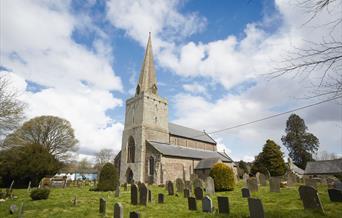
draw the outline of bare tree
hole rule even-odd
[[[293,73],[295,76],[300,74],[305,77],[306,77],[313,73],[319,80],[311,84],[315,89],[315,93],[312,93],[310,97],[315,97],[324,96],[328,98],[332,98],[342,96],[342,36],[335,38],[333,34],[335,30],[339,31],[342,23],[342,10],[340,15],[332,18],[329,23],[324,24],[325,27],[329,27],[330,31],[327,35],[327,37],[322,37],[321,42],[314,42],[308,41],[306,49],[298,48],[294,48],[294,51],[289,53],[287,58],[284,59],[271,75],[274,77],[278,77],[286,74]],[[297,4],[305,9],[310,16],[308,20],[302,25],[306,25],[309,23],[324,10],[334,11],[342,9],[342,1],[338,0],[305,0]],[[336,4],[340,7],[329,7],[332,3]],[[334,17],[337,13],[329,13]],[[321,28],[318,26],[314,28]]]
[[[18,93],[14,90],[10,90],[10,84],[8,80],[4,75],[0,75],[0,140],[5,137],[5,135],[17,128],[24,117],[24,114],[25,104],[17,99],[18,95]]]
[[[330,153],[326,151],[320,151],[322,152],[318,152],[315,156],[314,159],[317,160],[332,160],[340,158],[337,156],[339,155],[337,155],[334,153]]]
[[[78,162],[78,166],[77,169],[80,174],[83,175],[87,173],[89,173],[92,168],[92,164],[89,162],[87,158],[84,158]]]
[[[104,164],[109,163],[107,162],[113,163],[114,161],[115,154],[113,150],[109,149],[101,149],[100,151],[96,153],[96,164],[95,166],[97,170],[100,170],[103,166]]]

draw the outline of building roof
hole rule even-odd
[[[232,162],[232,159],[226,155],[225,156],[220,153],[216,151],[212,151],[197,149],[189,148],[166,143],[157,142],[153,141],[148,141],[148,143],[158,151],[164,155],[167,156],[181,157],[185,158],[198,159],[215,158],[219,158],[224,162]]]
[[[219,157],[215,157],[213,158],[209,158],[203,159],[199,162],[195,168],[196,169],[211,169],[216,163],[221,162],[221,159]]]
[[[171,123],[169,123],[168,126],[170,134],[182,137],[200,141],[207,142],[212,144],[216,144],[216,141],[212,139],[209,135],[204,132],[194,129],[182,126],[177,124]]]
[[[318,161],[308,162],[306,166],[304,174],[308,175],[331,174],[341,174],[342,172],[342,157],[341,159],[329,160]]]

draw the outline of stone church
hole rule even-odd
[[[126,101],[125,124],[122,139],[122,146],[121,150],[115,159],[115,165],[120,173],[120,183],[143,182],[148,183],[163,184],[169,180],[173,181],[177,178],[182,178],[185,180],[190,180],[190,175],[195,173],[202,177],[206,177],[214,164],[218,162],[223,162],[233,168],[233,162],[231,158],[223,152],[218,152],[215,140],[204,132],[172,123],[168,123],[168,100],[158,95],[158,89],[152,51],[152,47],[151,36],[149,36],[143,64],[136,89],[135,96]]]

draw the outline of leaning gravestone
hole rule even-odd
[[[203,198],[203,189],[199,187],[196,187],[195,190],[195,196],[196,200],[202,200]]]
[[[217,199],[218,201],[218,210],[220,214],[229,214],[229,201],[228,197],[219,196]]]
[[[101,214],[105,214],[106,212],[106,200],[104,198],[100,198],[99,213]]]
[[[260,199],[254,198],[248,198],[248,205],[250,214],[250,218],[264,218],[264,211],[262,203]]]
[[[140,218],[140,214],[138,212],[132,211],[134,212],[130,212],[130,216],[128,217],[133,218]]]
[[[260,173],[259,174],[259,182],[261,186],[266,186],[267,185],[266,180],[266,176],[264,174]]]
[[[334,189],[328,189],[328,191],[329,197],[332,202],[342,202],[342,190]]]
[[[158,203],[164,203],[164,194],[160,193],[158,195]]]
[[[213,212],[213,207],[211,198],[209,196],[205,196],[202,201],[202,211],[205,212],[209,212],[209,213]]]
[[[280,184],[281,180],[280,177],[271,177],[269,181],[270,185],[270,192],[280,192]]]
[[[174,195],[174,187],[172,181],[168,181],[167,186],[168,194],[170,195]]]
[[[247,188],[243,188],[241,189],[242,195],[242,197],[245,198],[249,198],[250,196],[250,190]]]
[[[209,177],[206,178],[206,193],[209,195],[214,195],[215,193],[215,186],[213,178],[209,176]]]
[[[251,193],[252,192],[257,192],[258,190],[258,186],[257,179],[254,177],[250,177],[252,178],[248,178],[247,181],[247,186]]]
[[[139,191],[139,204],[141,205],[145,205],[146,207],[147,203],[147,199],[148,191],[146,185],[143,183],[141,183]]]
[[[318,195],[317,190],[310,186],[307,186],[303,185],[299,187],[299,191],[300,197],[303,203],[304,209],[313,209],[318,210],[323,213],[324,213],[324,210],[321,203],[320,199]]]
[[[184,183],[183,179],[179,178],[177,178],[176,181],[176,188],[177,192],[183,192],[184,188]]]
[[[188,189],[184,189],[184,198],[186,198],[190,197],[190,190]]]
[[[191,210],[197,210],[197,206],[196,199],[193,197],[189,197],[188,200],[188,209]]]
[[[195,178],[192,183],[193,183],[193,188],[194,188],[198,187],[203,188],[203,181],[199,178]]]
[[[115,203],[114,206],[114,218],[123,218],[123,207],[121,203]]]
[[[118,184],[116,187],[115,193],[115,197],[119,197],[120,195],[120,187]]]
[[[137,205],[138,203],[138,188],[136,184],[132,184],[131,187],[131,204],[133,205]]]

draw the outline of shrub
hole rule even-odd
[[[215,189],[217,191],[230,191],[234,189],[235,182],[234,177],[234,173],[232,169],[223,163],[218,163],[214,165],[210,172],[210,176],[214,179]]]
[[[109,163],[106,163],[101,170],[99,178],[99,182],[97,188],[100,191],[114,191],[116,187],[119,183],[118,179],[118,175],[116,171],[116,169],[113,164]]]
[[[48,189],[34,189],[36,190],[32,190],[30,196],[32,200],[37,200],[48,199],[50,192],[50,190]]]

